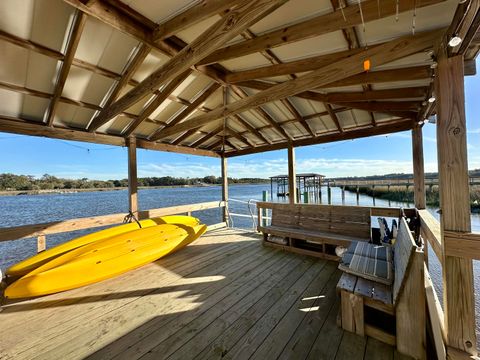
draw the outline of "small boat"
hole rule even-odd
[[[171,224],[163,224],[140,229],[121,234],[80,247],[57,257],[27,274],[7,287],[4,294],[6,298],[25,298],[46,295],[80,287],[101,281],[121,274],[149,263],[184,247],[198,238],[206,231],[207,227],[197,221],[197,225]]]
[[[89,244],[118,235],[141,228],[147,228],[161,224],[174,224],[197,225],[198,219],[188,216],[164,216],[139,221],[116,226],[89,234],[76,238],[41,252],[14,265],[7,269],[5,275],[10,278],[18,278],[27,274],[33,270],[47,263],[51,260],[70,251]]]

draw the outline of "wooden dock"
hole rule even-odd
[[[119,277],[71,291],[22,302],[8,304],[0,315],[4,331],[0,339],[0,359],[109,359],[113,358],[134,359],[221,359],[404,359],[391,347],[370,338],[364,338],[344,331],[336,325],[339,302],[335,289],[340,273],[335,262],[296,255],[261,246],[260,236],[240,230],[220,229],[209,233],[182,251]]]

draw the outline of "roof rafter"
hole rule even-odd
[[[193,112],[199,108],[210,96],[220,88],[220,85],[217,83],[213,83],[199,93],[193,101],[189,105],[170,121],[168,123],[165,128],[171,127],[181,122]],[[150,135],[148,140],[155,141],[161,138],[161,134],[164,128],[156,130],[151,136]]]
[[[214,137],[218,134],[223,131],[223,123],[222,125],[218,127],[212,131],[208,134],[202,137],[191,144],[189,145],[192,147],[197,147],[199,146],[210,139]]]
[[[45,121],[47,126],[52,126],[57,107],[61,96],[75,55],[87,17],[84,13],[77,11],[74,18],[66,45],[65,56],[61,65],[57,78],[53,95],[45,114]]]
[[[156,27],[153,33],[153,41],[163,40],[188,27],[196,24],[216,14],[224,11],[241,2],[241,0],[203,0]]]
[[[416,122],[410,119],[399,119],[399,120],[391,122],[387,124],[379,124],[375,127],[369,125],[363,128],[345,131],[341,133],[336,132],[325,134],[321,134],[314,138],[310,138],[299,140],[294,140],[290,145],[297,147],[339,141],[371,136],[381,135],[396,132],[410,130],[416,125]],[[224,156],[229,157],[252,154],[262,152],[283,149],[288,147],[289,143],[284,142],[270,145],[259,146],[255,148],[226,152]]]
[[[368,49],[361,53],[337,62],[298,78],[271,87],[247,98],[214,110],[207,114],[193,118],[167,130],[164,134],[166,136],[187,130],[191,128],[199,128],[223,116],[228,116],[231,114],[236,114],[254,107],[270,102],[300,93],[312,88],[318,88],[335,82],[341,79],[363,72],[363,59],[367,55],[373,63],[380,65],[413,54],[431,47],[433,43],[443,35],[444,29],[440,29],[416,34],[415,36],[410,35],[398,38],[373,49]]]
[[[255,23],[282,5],[287,0],[282,0],[273,2],[266,0],[260,0],[253,3],[244,0],[235,10],[228,13],[227,16],[219,20],[202,34],[197,37],[193,42],[185,47],[162,66],[150,75],[137,86],[100,113],[92,123],[92,128],[97,128],[109,120],[157,89],[166,82],[177,76],[234,37],[249,26]]]
[[[148,104],[142,111],[134,122],[132,122],[124,132],[124,135],[128,137],[138,128],[142,122],[146,119],[167,99],[168,99],[172,92],[190,75],[191,71],[192,70],[188,69],[186,71],[180,74],[175,78],[170,81]],[[96,130],[95,126],[90,125],[89,129]]]
[[[260,131],[251,125],[238,114],[236,114],[231,117],[237,121],[249,131],[252,133],[259,139],[267,144],[271,144],[272,142],[260,133]]]
[[[349,7],[344,9],[345,19],[341,12],[334,12],[320,16],[276,30],[265,33],[254,39],[245,41],[222,48],[214,52],[202,60],[199,64],[208,64],[246,55],[256,52],[308,38],[352,27],[362,23],[362,17],[357,7]],[[382,12],[380,18],[378,14],[378,0],[368,0],[361,3],[364,22],[367,22],[381,18],[391,16],[396,13],[396,8],[397,0],[382,0]],[[425,0],[417,4],[417,0],[404,0],[399,2],[399,12],[404,12],[416,8],[432,5],[445,0]]]

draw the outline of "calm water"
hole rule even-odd
[[[0,196],[0,206],[2,212],[0,227],[15,226],[84,217],[128,212],[127,190],[121,191],[62,194],[11,196]],[[211,201],[219,201],[221,197],[221,189],[218,185],[213,187],[157,189],[139,190],[139,209],[149,209]],[[36,252],[36,239],[29,239],[21,241],[0,242],[0,268],[3,270],[18,261],[32,255]],[[251,199],[262,200],[262,190],[270,191],[270,184],[259,185],[235,185],[229,187],[229,198],[247,201]],[[477,325],[477,336],[480,340],[480,261],[474,261]],[[429,254],[430,272],[436,288],[441,294],[441,268],[434,254],[431,250]],[[47,236],[47,248],[80,235],[100,229],[89,230],[85,230],[61,234]],[[198,217],[206,224],[213,224],[221,221],[221,213],[219,209],[212,209],[192,214]],[[413,207],[413,204],[375,199],[375,206]],[[231,201],[230,206],[230,212],[248,214],[248,205]],[[234,227],[252,228],[252,221],[248,218],[233,217],[233,223]],[[342,204],[340,188],[332,188],[332,204]],[[480,214],[472,214],[472,230],[480,233]],[[356,205],[356,193],[346,192],[345,205]],[[365,195],[360,195],[360,205],[370,206],[374,205],[373,199]],[[435,208],[430,208],[431,213],[438,218]],[[327,200],[325,188],[323,194],[323,201]]]

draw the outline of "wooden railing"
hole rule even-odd
[[[327,184],[332,187],[347,186],[414,186],[414,178],[406,178],[404,179],[381,179],[359,180],[350,180],[328,179],[322,180],[323,184]],[[438,178],[425,178],[425,185],[438,185],[439,183]],[[480,177],[476,176],[469,177],[469,185],[480,185]]]
[[[93,228],[122,223],[125,217],[125,213],[114,214],[57,221],[39,224],[32,224],[14,227],[0,228],[0,241],[4,241],[19,240],[27,238],[37,237],[37,250],[41,251],[45,249],[46,235],[68,232],[85,229]],[[223,201],[208,202],[153,209],[138,212],[138,217],[140,220],[154,217],[187,213],[204,210],[225,207],[226,203]],[[211,225],[207,228],[210,230],[226,226],[225,221],[217,224]]]

